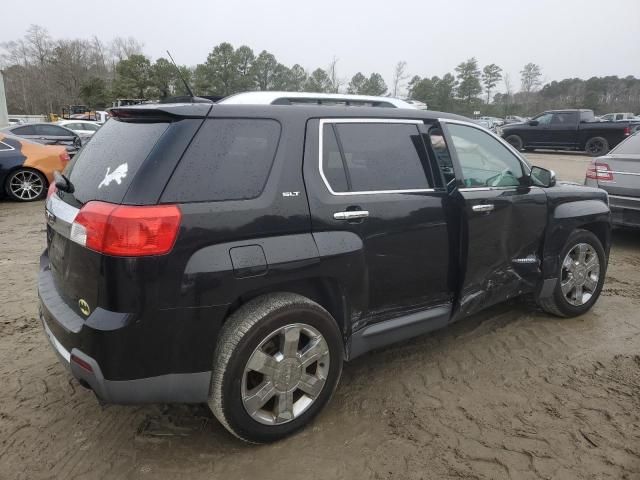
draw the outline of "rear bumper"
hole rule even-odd
[[[631,227],[636,228],[640,228],[640,198],[613,195],[609,195],[610,209],[611,210],[612,222],[614,225]]]
[[[38,293],[40,301],[40,318],[45,334],[62,364],[84,386],[91,388],[102,402],[124,404],[167,402],[190,403],[207,402],[214,348],[218,331],[227,306],[215,307],[166,310],[150,310],[146,316],[107,311],[98,307],[86,318],[80,317],[64,300],[57,291],[45,252],[42,257],[38,281]]]

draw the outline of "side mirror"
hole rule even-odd
[[[531,170],[530,177],[532,181],[532,185],[544,187],[552,187],[556,185],[556,176],[555,171],[536,166],[533,166]]]
[[[536,120],[531,120],[527,123],[531,126],[536,126],[540,123]]]

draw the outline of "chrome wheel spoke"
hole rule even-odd
[[[584,286],[590,292],[594,292],[597,286],[598,281],[597,280],[597,275],[595,280],[589,275],[588,275],[585,281]]]
[[[260,350],[256,350],[252,355],[249,360],[247,364],[247,369],[263,374],[271,378],[275,373],[277,366],[277,362],[275,358],[267,354]]]
[[[573,277],[569,277],[566,282],[562,283],[561,285],[561,289],[563,293],[565,296],[571,292],[575,285],[575,281],[574,281]]]
[[[321,359],[328,354],[328,347],[324,339],[320,337],[315,339],[309,343],[300,356],[300,359],[303,367],[306,367]]]
[[[283,337],[284,337],[282,353],[285,358],[289,358],[297,356],[299,342],[300,338],[300,328],[296,326],[290,326],[285,328]]]
[[[321,392],[325,382],[323,380],[311,375],[307,374],[303,374],[299,383],[298,386],[299,389],[312,398],[316,398]]]
[[[276,391],[273,383],[269,380],[254,389],[245,397],[243,397],[243,402],[246,409],[249,414],[253,415],[261,408],[275,395]]]
[[[579,244],[578,247],[578,263],[583,266],[586,265],[586,258],[588,246],[585,244]]]
[[[283,392],[278,394],[276,410],[275,409],[276,420],[281,422],[286,421],[292,420],[294,418],[293,403],[293,391],[289,391],[287,392]]]
[[[582,304],[583,303],[582,298],[583,300],[583,286],[581,285],[576,285],[575,288],[574,298],[575,300],[578,304]]]

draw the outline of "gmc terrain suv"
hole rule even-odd
[[[328,402],[340,378],[343,362],[370,351],[447,325],[511,297],[531,293],[543,309],[557,316],[578,316],[592,307],[603,287],[610,243],[610,215],[606,191],[588,187],[555,185],[553,172],[530,166],[508,143],[462,117],[413,109],[288,105],[232,105],[195,103],[115,108],[110,119],[52,184],[46,204],[47,248],[41,259],[39,290],[43,330],[70,373],[106,403],[173,402],[207,403],[220,422],[235,436],[250,442],[268,442],[284,437],[308,423]]]

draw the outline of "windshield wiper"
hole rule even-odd
[[[69,193],[73,193],[75,189],[73,185],[69,179],[64,175],[58,171],[54,171],[54,183],[58,190]]]

